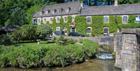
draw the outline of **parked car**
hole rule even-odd
[[[85,37],[85,35],[83,35],[77,32],[71,32],[70,31],[69,36],[78,36]]]

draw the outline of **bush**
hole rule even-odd
[[[93,57],[95,53],[97,48],[99,48],[99,45],[96,43],[86,39],[80,41],[81,43],[81,45],[82,43],[84,47],[83,48],[84,52],[86,55],[86,57]]]
[[[9,45],[15,43],[12,37],[8,34],[3,34],[5,35],[0,35],[0,45]]]
[[[65,38],[64,36],[60,36],[60,37],[56,39],[56,43],[57,43],[61,45],[72,44],[76,43],[74,42],[77,42],[72,39]]]
[[[10,66],[17,66],[21,68],[27,68],[36,67],[41,66],[39,67],[46,66],[61,66],[63,67],[70,64],[83,62],[86,58],[88,58],[92,57],[95,53],[98,46],[97,44],[88,40],[81,40],[83,41],[79,44],[76,43],[74,44],[60,45],[56,43],[46,44],[29,43],[20,44],[19,46],[13,46],[15,45],[9,46],[5,46],[0,48],[0,65],[1,67]]]
[[[46,37],[50,35],[52,32],[50,28],[46,25],[25,25],[21,27],[12,33],[12,37],[17,41],[18,41],[18,42],[27,40],[36,41],[38,39],[46,39]]]

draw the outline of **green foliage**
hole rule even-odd
[[[60,36],[60,37],[56,39],[56,43],[60,44],[61,45],[73,44],[77,41],[75,41],[71,39],[65,38],[64,36]]]
[[[75,20],[76,24],[76,31],[82,34],[86,34],[86,29],[87,27],[86,22],[86,18],[83,16],[76,16]]]
[[[140,24],[135,22],[135,17],[137,16],[133,15],[129,15],[128,18],[129,16],[128,23],[126,24],[119,24],[119,27],[122,28],[140,28]]]
[[[35,5],[30,8],[26,10],[27,18],[28,18],[27,21],[29,24],[32,24],[32,14],[33,14],[38,11],[42,8],[42,5]]]
[[[52,33],[52,30],[46,25],[37,25],[39,26],[35,25],[25,25],[21,27],[12,33],[12,37],[17,41],[19,42],[25,40],[32,40],[36,41],[38,39],[44,39]]]
[[[98,48],[98,44],[95,43],[91,41],[87,40],[83,40],[80,44],[79,42],[76,43],[64,45],[60,45],[55,43],[47,44],[28,43],[18,44],[18,46],[16,45],[6,46],[0,47],[0,51],[3,51],[1,52],[0,53],[0,66],[3,67],[7,66],[8,65],[13,66],[17,66],[21,68],[29,68],[33,66],[35,67],[40,66],[40,67],[45,66],[63,66],[63,67],[69,64],[82,62],[87,58],[88,58],[92,57],[95,53],[97,48]]]
[[[72,17],[70,16],[68,16],[68,22],[66,24],[67,31],[70,32],[70,28],[72,28],[70,26],[72,22]]]
[[[84,47],[83,48],[85,53],[87,57],[93,57],[93,56],[95,53],[97,48],[99,48],[99,45],[96,43],[86,39],[80,41],[81,43],[81,45],[82,43]]]
[[[101,35],[103,32],[103,25],[104,27],[103,20],[103,16],[92,16],[92,25],[91,23],[92,29],[92,35],[95,36]]]
[[[0,45],[9,45],[14,43],[14,41],[10,34],[5,34],[7,35],[0,35]]]

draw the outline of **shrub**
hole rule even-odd
[[[25,43],[21,44],[18,46],[13,45],[9,46],[5,46],[0,48],[0,55],[0,66],[3,67],[8,65],[13,66],[19,66],[21,68],[25,68],[36,67],[41,66],[39,67],[46,66],[61,66],[63,67],[70,64],[74,63],[78,63],[82,62],[87,58],[88,58],[92,57],[95,53],[98,46],[97,44],[91,41],[87,40],[81,40],[81,44],[76,44],[78,43],[72,44],[62,45],[56,44],[58,43],[45,44],[29,43]]]
[[[3,34],[5,35],[0,35],[0,45],[9,45],[14,43],[14,41],[12,37],[11,38],[10,34]]]
[[[53,32],[51,30],[47,25],[25,25],[21,27],[12,33],[12,37],[17,41],[20,42],[20,41],[29,40],[36,41],[38,39],[44,39]]]
[[[82,43],[84,47],[83,48],[84,52],[86,55],[86,57],[93,57],[95,53],[97,48],[99,48],[99,45],[96,43],[86,39],[80,41],[81,43],[81,45]]]

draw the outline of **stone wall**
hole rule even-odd
[[[140,41],[139,43],[140,39],[139,37],[140,35],[139,33],[140,31],[139,29],[124,29],[120,32],[122,33],[117,33],[114,39],[114,50],[116,53],[116,55],[115,66],[122,69],[122,71],[140,71],[140,46],[139,48]]]

